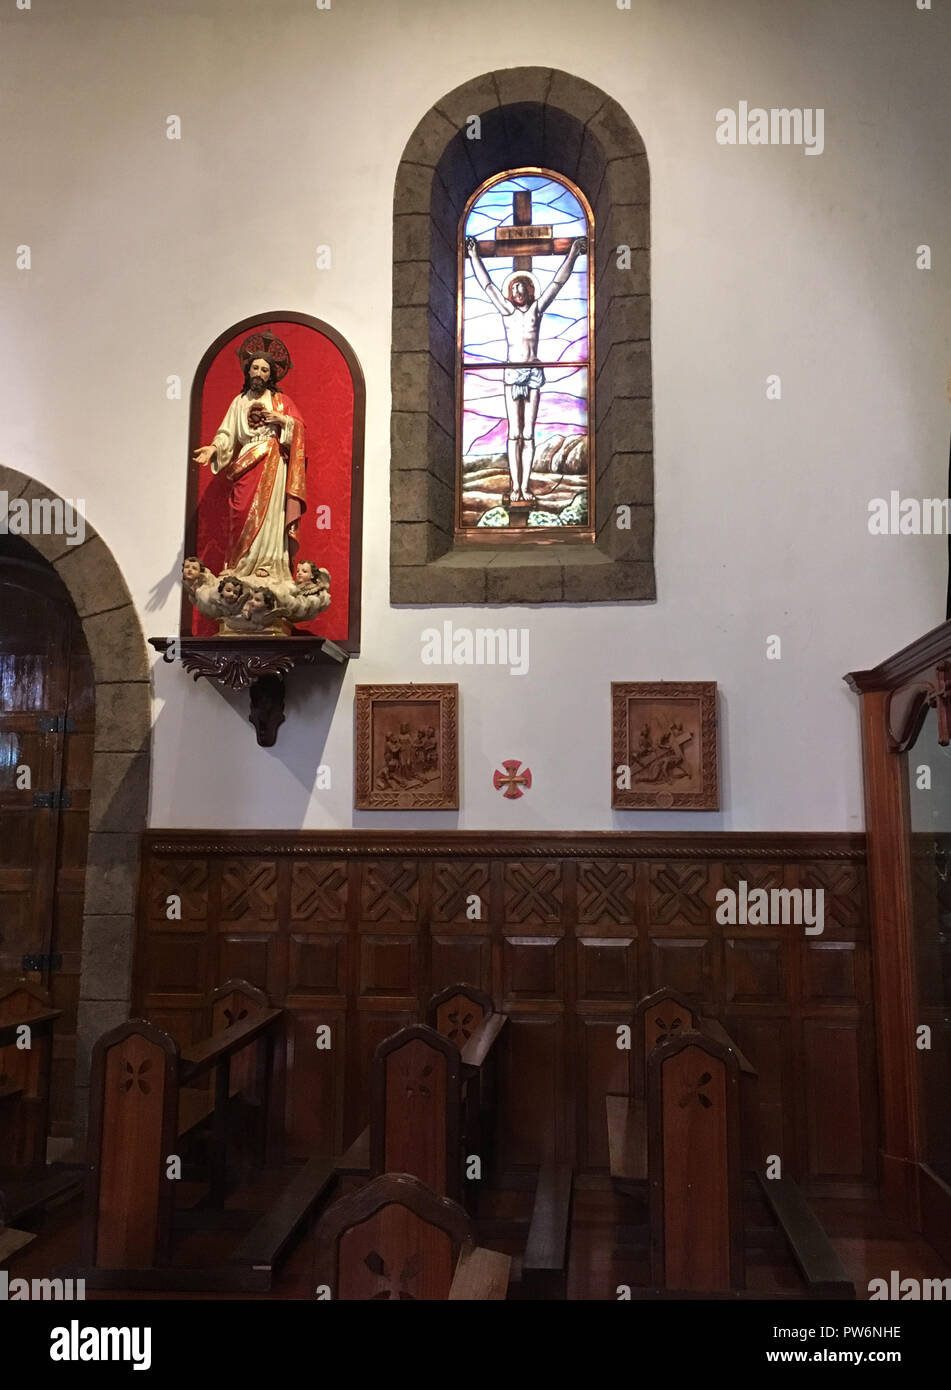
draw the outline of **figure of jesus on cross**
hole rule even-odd
[[[510,502],[528,504],[536,502],[530,486],[535,453],[535,429],[541,388],[545,380],[543,367],[539,364],[538,352],[541,317],[567,282],[579,256],[587,254],[587,238],[553,238],[551,226],[534,226],[531,222],[531,192],[515,192],[513,226],[497,228],[497,239],[489,242],[466,237],[466,248],[478,285],[502,315],[507,343],[507,364],[504,371],[504,392],[508,426],[507,453],[511,484]],[[557,254],[567,249],[567,255],[546,289],[539,295],[532,271],[532,256]],[[505,295],[490,281],[482,257],[513,256],[513,273],[505,283]]]

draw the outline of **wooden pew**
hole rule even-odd
[[[412,1024],[383,1040],[374,1053],[371,1077],[371,1122],[335,1162],[339,1176],[364,1178],[390,1171],[410,1171],[441,1194],[460,1200],[464,1192],[463,1165],[466,1154],[478,1154],[484,1173],[492,1168],[491,1118],[494,1111],[494,1049],[508,1017],[495,1011],[490,997],[464,981],[448,987],[431,998],[427,1007],[428,1025]],[[413,1071],[413,1056],[422,1057],[420,1072],[431,1066],[450,1085],[446,1100],[446,1122],[440,1114],[428,1120],[439,1130],[448,1121],[453,1133],[442,1144],[447,1171],[433,1169],[434,1158],[416,1152],[408,1165],[402,1161],[400,1133],[387,1131],[387,1098],[392,1083],[392,1094],[401,1094],[408,1083],[414,1087],[407,1097],[418,1106],[428,1088],[423,1080],[423,1090],[399,1076],[403,1070]],[[399,1127],[396,1109],[392,1109],[389,1125]]]
[[[429,1026],[418,1024],[402,1028],[379,1044],[374,1055],[371,1088],[370,1162],[371,1174],[410,1173],[440,1196],[457,1201],[462,1197],[464,1182],[462,1075],[462,1059],[458,1046]]]
[[[639,1019],[656,1006],[668,1026],[656,1027],[651,1019],[640,1033],[646,1059],[646,1096],[629,1107],[624,1097],[607,1098],[613,1179],[618,1166],[626,1177],[643,1172],[645,1155],[649,1197],[651,1281],[654,1292],[724,1294],[745,1288],[742,1124],[746,1121],[741,1100],[753,1069],[717,1021],[695,1016],[693,1028],[685,1027],[687,1006],[667,991],[665,998],[644,1000]],[[791,1180],[769,1180],[759,1172],[760,1185],[803,1280],[804,1297],[854,1298],[854,1289],[826,1235],[796,1185]]]
[[[494,1172],[495,1152],[493,1123],[497,1090],[495,1058],[497,1054],[496,1044],[507,1021],[507,1015],[495,1011],[491,998],[482,991],[463,981],[445,988],[430,999],[427,1008],[427,1023],[459,1048],[463,1061],[462,1072],[463,1144],[465,1154],[478,1154],[482,1161],[483,1173]]]
[[[653,1047],[688,1030],[700,1030],[735,1054],[741,1080],[740,1098],[741,1116],[741,1160],[744,1171],[754,1172],[762,1161],[759,1152],[758,1092],[756,1070],[717,1020],[700,1014],[685,997],[669,987],[664,987],[641,999],[636,1006],[632,1026],[628,1096],[610,1095],[605,1097],[611,1178],[618,1190],[629,1195],[639,1195],[648,1179],[648,1158],[646,1100],[648,1066]]]
[[[0,1244],[9,1254],[33,1240],[34,1232],[16,1230],[17,1223],[33,1224],[52,1203],[63,1201],[81,1189],[82,1171],[75,1165],[47,1165],[46,1158],[54,1026],[63,1011],[51,1008],[48,993],[32,983],[21,980],[0,990],[0,1210],[3,1227]],[[25,1027],[29,1029],[29,1048],[17,1046]]]
[[[465,1171],[468,1158],[482,1155],[467,1146],[465,1094],[486,1096],[480,1080],[490,1050],[501,1030],[500,1015],[492,1013],[474,1025],[461,1053],[455,1043],[426,1025],[409,1025],[382,1041],[374,1054],[368,1151],[370,1171],[377,1177],[389,1172],[409,1172],[441,1196],[476,1206],[480,1185],[466,1182]],[[522,1284],[527,1297],[565,1297],[573,1178],[568,1165],[544,1164],[539,1175],[522,1266]],[[356,1154],[353,1148],[337,1168],[340,1173],[354,1174]]]
[[[186,1060],[197,1055],[206,1041],[231,1026],[257,1016],[270,1007],[266,994],[245,980],[233,977],[210,992],[202,1005],[207,1038],[183,1048],[182,1055]],[[267,1042],[263,1048],[246,1049],[231,1058],[229,1072],[229,1097],[240,1097],[246,1107],[258,1112],[259,1140],[257,1155],[260,1163],[264,1161],[263,1143],[268,1117],[263,1103],[269,1092],[264,1073],[269,1077],[273,1063],[273,1047]],[[212,1074],[207,1071],[195,1080],[182,1082],[179,1095],[178,1132],[180,1138],[191,1133],[215,1111],[215,1093]]]
[[[332,1167],[296,1169],[289,1188],[224,1264],[202,1269],[173,1267],[172,1256],[175,1180],[168,1176],[169,1156],[181,1153],[186,1132],[208,1114],[208,1098],[201,1089],[193,1092],[202,1103],[182,1106],[182,1091],[213,1072],[208,1198],[211,1213],[222,1211],[227,1180],[228,1118],[233,1113],[232,1062],[253,1049],[258,1055],[249,1071],[261,1115],[266,1114],[271,1055],[284,1013],[253,1001],[255,1008],[231,1010],[231,1016],[245,1015],[204,1040],[181,1051],[171,1036],[144,1020],[132,1020],[100,1038],[93,1050],[89,1136],[89,1164],[82,1241],[83,1276],[91,1287],[185,1289],[267,1290],[277,1261],[314,1206],[333,1184]],[[227,1020],[229,1006],[220,999],[219,1021]],[[306,1203],[300,1186],[305,1172],[310,1194]],[[258,1161],[264,1157],[260,1133],[256,1138]]]
[[[681,1291],[715,1292],[744,1288],[743,1212],[739,1139],[739,1067],[734,1050],[699,1030],[679,1031],[654,1047],[649,1055],[647,1100],[652,1284],[657,1288]]]
[[[62,1010],[51,1009],[47,992],[24,980],[0,990],[0,1149],[0,1165],[23,1169],[46,1164],[50,1080],[54,1023],[62,1016]],[[23,1026],[30,1028],[30,1048],[16,1046]]]
[[[314,1295],[347,1301],[464,1301],[502,1300],[506,1298],[510,1261],[509,1256],[475,1246],[469,1217],[458,1204],[436,1194],[411,1174],[384,1174],[332,1205],[319,1221],[315,1234]]]
[[[646,1101],[648,1061],[655,1045],[695,1027],[697,1015],[690,1003],[673,989],[665,987],[641,999],[636,1006],[631,1027],[631,1046],[629,1062],[629,1091],[627,1095],[609,1095],[605,1096],[611,1177],[616,1189],[628,1195],[638,1195],[648,1181],[648,1158]]]

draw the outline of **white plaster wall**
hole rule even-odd
[[[920,13],[914,0],[637,0],[624,12],[611,0],[337,0],[324,12],[308,0],[35,0],[28,12],[6,3],[0,27],[3,198],[0,215],[5,420],[0,460],[78,498],[125,573],[147,636],[176,631],[187,439],[187,387],[204,348],[235,320],[271,310],[303,310],[330,322],[351,341],[367,377],[363,652],[336,689],[299,674],[275,750],[257,749],[244,700],[157,666],[151,822],[154,826],[822,830],[861,828],[862,798],[857,702],[840,679],[844,670],[871,665],[943,618],[947,548],[941,538],[870,538],[866,504],[873,495],[945,495],[949,423],[949,170],[951,6]],[[651,165],[658,601],[653,605],[394,611],[388,605],[388,466],[392,189],[401,150],[419,118],[450,88],[491,68],[525,63],[557,67],[590,80],[623,105],[643,135]],[[612,813],[609,803],[609,682],[628,679],[717,679],[721,691],[722,813]],[[462,692],[462,809],[456,814],[355,814],[352,809],[352,687],[355,682],[458,679]],[[444,621],[530,628],[531,672],[521,679],[492,668],[427,668],[419,662],[421,629]],[[825,108],[825,152],[717,145],[715,113],[744,99],[753,105]],[[509,803],[491,788],[492,770],[510,756],[529,763],[536,781],[529,795]],[[915,270],[915,246],[933,245],[934,269]],[[333,790],[312,790],[317,764],[331,766]],[[782,374],[783,401],[765,400],[765,377]],[[333,270],[314,269],[317,244],[333,246]],[[168,374],[182,376],[186,400],[166,400]],[[765,659],[767,635],[782,636],[782,661]],[[15,247],[31,245],[33,269],[15,269]],[[182,117],[182,141],[166,139],[167,115]]]

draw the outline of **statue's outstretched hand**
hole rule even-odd
[[[471,256],[477,250],[477,245],[475,237],[470,236],[466,238],[465,247],[467,254]]]
[[[579,237],[574,240],[572,249],[575,255],[578,256],[586,254],[588,249],[587,237]]]
[[[210,464],[213,460],[217,451],[214,445],[197,448],[193,456],[193,461],[201,466]]]

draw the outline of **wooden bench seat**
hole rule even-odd
[[[209,1090],[188,1089],[180,1091],[179,1096],[177,1133],[179,1138],[186,1137],[214,1112],[215,1100],[214,1093]]]
[[[492,1049],[508,1020],[508,1016],[501,1013],[494,1013],[485,1019],[476,1029],[469,1040],[461,1050],[463,1066],[470,1068],[481,1068],[486,1062]]]
[[[541,1168],[536,1189],[531,1222],[522,1262],[522,1288],[524,1297],[538,1299],[565,1299],[567,1295],[567,1272],[573,1181],[570,1165],[547,1163]]]
[[[0,1268],[5,1267],[12,1257],[36,1239],[36,1233],[23,1231],[7,1226],[0,1226]]]
[[[269,1030],[282,1015],[282,1009],[262,1009],[254,1015],[233,1024],[208,1038],[181,1050],[179,1084],[184,1087],[191,1085],[196,1079],[256,1040]]]
[[[791,1253],[798,1267],[810,1296],[818,1298],[855,1299],[855,1288],[825,1231],[797,1184],[792,1179],[768,1179],[758,1173],[760,1186],[785,1238]]]
[[[8,1223],[27,1222],[40,1210],[71,1198],[81,1190],[85,1171],[77,1165],[37,1165],[27,1170],[0,1169],[0,1186],[3,1192],[5,1218]]]
[[[699,1014],[696,1019],[696,1025],[698,1029],[734,1053],[736,1057],[740,1075],[755,1079],[758,1074],[755,1067],[751,1064],[745,1055],[720,1022],[715,1018]]]
[[[346,1152],[336,1160],[334,1164],[335,1170],[339,1176],[369,1177],[370,1171],[370,1129],[368,1125],[357,1137]]]
[[[460,1253],[447,1301],[497,1301],[506,1299],[510,1274],[511,1256],[482,1247],[468,1246]]]
[[[610,1176],[620,1191],[632,1194],[638,1191],[646,1184],[648,1175],[648,1156],[646,1109],[642,1100],[632,1102],[627,1096],[609,1094],[605,1098],[608,1133]]]
[[[306,1163],[283,1191],[275,1204],[266,1212],[233,1252],[231,1260],[257,1271],[273,1271],[297,1234],[319,1204],[333,1188],[337,1180],[337,1173],[333,1164],[321,1159],[313,1159]]]

